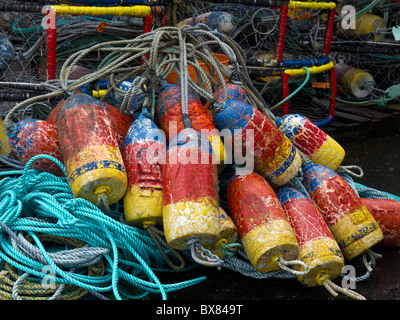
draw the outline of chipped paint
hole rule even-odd
[[[311,162],[303,168],[303,183],[309,194],[320,210],[331,231],[339,245],[346,260],[351,260],[384,238],[378,224],[371,214],[362,203],[360,199],[346,182],[337,174],[332,170],[319,164],[312,164]]]
[[[206,150],[201,147],[200,143],[202,134],[193,130],[185,129],[174,138],[169,147],[166,157],[166,163],[163,167],[162,175],[163,189],[163,223],[166,240],[174,248],[183,250],[187,249],[185,241],[192,238],[199,238],[203,246],[208,247],[212,247],[218,239],[219,235],[219,219],[217,166],[212,158],[214,157],[211,147]],[[193,148],[198,157],[196,163],[183,163],[180,161],[176,161],[176,154],[181,153],[190,153]],[[205,156],[210,158],[207,164],[201,161]]]
[[[335,171],[341,164],[345,156],[345,150],[332,138],[308,119],[300,114],[289,114],[277,119],[276,123],[279,128],[290,140],[295,146],[299,150],[309,157],[312,162],[326,166]]]
[[[10,146],[15,155],[21,162],[26,163],[33,157],[37,155],[44,154],[51,156],[62,162],[62,158],[58,136],[58,131],[56,126],[46,121],[38,119],[26,119],[17,123],[9,134],[9,140]],[[64,174],[61,168],[57,164],[50,160],[46,159],[39,159],[34,161],[31,167],[42,172],[49,172],[58,176],[63,176]]]
[[[106,193],[109,204],[115,203],[122,198],[125,193],[127,186],[127,179],[126,172],[123,160],[114,131],[112,130],[111,123],[103,106],[94,98],[85,94],[76,94],[69,97],[66,101],[64,107],[60,110],[58,118],[59,130],[59,138],[61,150],[66,168],[67,176],[72,192],[75,197],[80,197],[96,204],[100,190]]]
[[[254,170],[265,178],[275,186],[280,186],[285,184],[295,176],[300,168],[301,164],[301,158],[299,153],[289,140],[276,126],[268,117],[252,106],[242,101],[236,100],[230,100],[225,102],[225,107],[219,112],[215,112],[215,120],[219,130],[229,129],[233,136],[232,141],[241,141],[243,148],[248,144],[250,139],[254,142]],[[249,138],[247,132],[253,132],[255,138]],[[239,133],[236,132],[239,128]]]
[[[362,203],[363,203],[378,223],[382,231],[383,235],[383,239],[379,243],[379,245],[394,247],[400,247],[400,201],[396,200],[388,199],[379,199],[361,198]]]
[[[228,203],[231,216],[238,230],[239,237],[242,242],[244,250],[251,264],[260,272],[268,272],[281,269],[277,262],[279,257],[285,260],[292,260],[297,257],[299,248],[295,235],[291,227],[276,195],[273,189],[266,180],[254,172],[247,175],[234,176],[229,184],[228,189]]]
[[[344,265],[344,259],[340,249],[330,230],[318,208],[315,206],[311,200],[297,190],[288,186],[283,186],[278,192],[277,196],[280,201],[298,241],[300,249],[298,259],[306,263],[310,270],[306,275],[298,275],[299,281],[305,285],[311,287],[321,285],[324,279],[328,279],[332,280],[341,274],[342,269]],[[293,269],[302,271],[302,267],[295,265]]]
[[[163,196],[162,189],[162,161],[158,161],[158,157],[162,157],[166,150],[166,143],[163,132],[159,129],[151,119],[145,115],[140,114],[130,127],[126,137],[122,153],[127,172],[128,180],[128,188],[124,198],[124,213],[126,222],[131,225],[143,227],[145,223],[153,223],[158,225],[162,225],[162,200]]]

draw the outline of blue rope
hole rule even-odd
[[[121,300],[128,294],[130,299],[141,299],[150,293],[161,294],[162,299],[166,300],[168,292],[181,289],[204,281],[206,277],[201,277],[190,280],[172,284],[161,284],[154,271],[169,271],[166,262],[148,235],[144,230],[122,223],[102,212],[98,207],[87,201],[73,196],[66,177],[57,177],[49,173],[41,173],[29,168],[32,162],[40,158],[45,158],[55,162],[65,171],[65,167],[55,158],[45,155],[39,155],[32,158],[26,165],[23,170],[0,172],[0,207],[0,262],[6,262],[18,269],[40,279],[47,275],[40,271],[47,265],[51,266],[56,274],[55,279],[58,284],[69,284],[95,292],[112,292],[117,300]],[[104,254],[105,270],[105,276],[94,277],[62,268],[53,261],[38,234],[44,234],[77,239],[93,247],[108,249],[108,254]],[[17,249],[13,243],[21,233],[31,236],[45,261],[34,259]],[[128,293],[120,287],[127,283],[141,291],[136,294]]]

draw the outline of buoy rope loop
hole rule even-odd
[[[322,284],[334,297],[338,296],[338,292],[342,293],[347,296],[353,299],[358,300],[366,300],[366,298],[360,294],[352,290],[341,287],[332,282],[330,279],[325,279]]]
[[[353,177],[360,178],[364,177],[364,173],[361,167],[356,165],[348,165],[346,166],[339,166],[337,170],[339,172],[344,172]],[[354,169],[358,171],[358,173],[351,170],[353,170]]]
[[[218,267],[224,262],[219,257],[215,255],[209,250],[205,248],[201,245],[200,240],[199,238],[192,238],[187,240],[186,241],[186,246],[190,249],[193,260],[198,263],[207,266],[214,267]]]
[[[282,259],[284,258],[279,257],[277,261],[277,263],[281,268],[282,269],[293,274],[298,275],[304,275],[308,273],[309,272],[309,268],[305,262],[298,260],[289,260],[289,261]],[[304,269],[304,271],[299,271],[288,267],[288,266],[292,266],[290,265],[301,265]]]

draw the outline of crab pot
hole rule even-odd
[[[339,276],[344,266],[344,259],[337,243],[319,210],[310,199],[296,189],[287,185],[279,189],[277,194],[278,198],[294,232],[300,248],[298,259],[304,262],[309,268],[309,272],[304,275],[298,275],[298,280],[304,285],[312,287],[321,285],[326,278],[332,280]],[[299,267],[295,265],[294,269],[301,271]]]
[[[206,248],[213,247],[219,238],[220,226],[217,167],[214,161],[212,148],[206,136],[191,129],[184,129],[170,143],[166,156],[166,163],[163,167],[162,175],[163,191],[163,224],[165,236],[168,243],[172,248],[184,250],[188,249],[185,241],[198,238],[202,246]]]
[[[125,138],[130,126],[135,119],[134,116],[127,115],[122,113],[119,109],[115,107],[110,104],[103,102],[98,102],[103,106],[106,111],[109,118],[111,122],[111,126],[115,134],[120,149],[124,148],[123,147]],[[58,117],[60,110],[64,107],[65,103],[65,99],[59,100],[59,102],[49,115],[47,121],[56,125],[58,124]]]
[[[16,56],[16,54],[13,46],[9,39],[4,35],[5,34],[0,33],[0,70],[6,70],[9,65]]]
[[[302,152],[309,157],[312,162],[323,165],[335,171],[336,171],[342,162],[345,156],[345,151],[336,141],[315,125],[312,121],[300,114],[289,114],[277,119],[276,122],[279,129],[288,137],[298,150]]]
[[[379,245],[393,247],[400,247],[400,201],[396,200],[388,199],[379,199],[361,198],[362,203],[367,208],[378,223],[382,231],[383,235],[383,239],[379,243]]]
[[[383,239],[383,234],[377,222],[350,186],[335,172],[327,167],[309,162],[303,169],[303,183],[310,196],[320,210],[325,220],[337,242],[346,260],[350,260],[356,257]]]
[[[37,155],[44,154],[51,156],[62,162],[62,155],[60,150],[60,146],[58,138],[58,131],[56,126],[46,121],[38,119],[26,119],[20,121],[13,127],[12,131],[8,133],[10,146],[16,157],[22,162],[26,164],[31,158]],[[63,171],[57,164],[50,160],[42,158],[44,159],[38,159],[33,162],[31,167],[41,172],[48,172],[58,176],[64,175]]]
[[[75,197],[83,198],[95,204],[97,204],[101,194],[105,194],[110,205],[120,200],[124,196],[127,186],[127,176],[121,152],[110,120],[103,105],[96,99],[86,94],[74,94],[67,99],[63,108],[60,110],[58,120],[58,134],[61,150],[66,168],[67,176],[72,192]]]
[[[179,133],[184,129],[184,125],[182,112],[181,95],[181,86],[173,84],[168,84],[163,86],[157,102],[157,107],[161,129],[165,132],[170,142],[178,133]],[[225,158],[225,149],[220,137],[214,125],[212,118],[212,113],[204,107],[194,94],[189,92],[188,97],[188,111],[191,122],[191,128],[204,134],[208,137],[213,148],[213,149],[217,163],[222,163]]]
[[[238,230],[238,234],[244,249],[249,260],[255,269],[261,272],[267,272],[279,270],[278,259],[293,260],[298,256],[299,248],[296,237],[282,208],[274,190],[266,180],[255,172],[245,175],[235,175],[229,183],[227,192],[229,209],[232,218]]]
[[[202,23],[209,26],[212,30],[216,30],[221,33],[228,35],[235,31],[238,22],[236,18],[230,14],[226,12],[218,11],[213,11],[205,13],[199,15],[194,18],[188,18],[182,21],[177,24],[178,27],[185,25],[189,25],[193,26],[199,23]]]
[[[131,125],[127,134],[122,152],[127,171],[128,183],[127,191],[124,197],[124,213],[126,222],[130,225],[139,227],[143,227],[147,224],[162,225],[162,201],[163,197],[162,188],[162,157],[165,156],[166,144],[164,134],[155,124],[151,119],[149,114],[142,113],[138,117]]]
[[[233,148],[235,155],[238,149],[244,150],[248,149],[249,143],[253,143],[254,149],[254,153],[249,155],[254,159],[254,170],[266,179],[275,187],[284,185],[296,175],[301,166],[301,158],[298,151],[291,142],[277,127],[270,119],[257,109],[243,101],[235,100],[229,100],[221,110],[215,112],[215,119],[218,130],[230,129],[231,135],[231,139],[225,137],[224,141],[226,149],[228,143]]]
[[[231,244],[237,242],[238,238],[238,232],[236,226],[230,216],[220,207],[219,210],[219,218],[220,226],[219,235],[219,239],[212,249],[211,247],[211,252],[216,255],[221,259],[225,256],[225,252],[220,248],[225,244]]]

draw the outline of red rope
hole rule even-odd
[[[288,10],[288,5],[286,4],[281,7],[280,20],[280,28],[279,37],[277,45],[277,59],[282,61],[283,57],[284,43],[287,20]]]
[[[332,38],[333,31],[333,27],[336,10],[336,8],[331,10],[330,10],[328,18],[326,35],[324,47],[324,52],[327,57],[329,54]]]
[[[289,78],[289,74],[285,73],[284,73],[282,77],[282,99],[285,99],[289,94],[289,86],[288,82]],[[289,99],[283,103],[282,112],[282,116],[287,115],[289,112],[289,100],[291,99]]]

